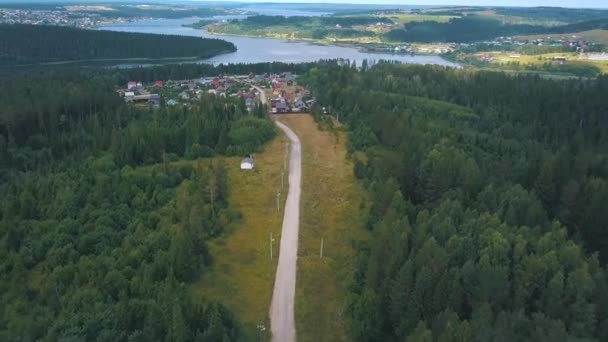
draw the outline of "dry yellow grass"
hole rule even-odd
[[[366,211],[364,207],[364,193],[354,177],[352,162],[346,158],[346,135],[342,132],[333,132],[320,131],[310,115],[302,114],[280,115],[279,120],[287,125],[301,138],[303,156],[302,201],[300,225],[296,298],[296,325],[298,341],[302,342],[315,341],[350,341],[348,321],[345,311],[347,290],[354,270],[355,258],[354,241],[366,238],[366,231],[361,227]],[[324,251],[322,260],[320,256],[320,241],[323,236],[324,242]]]
[[[257,335],[257,323],[263,319],[267,328],[269,324],[267,318],[271,298],[277,259],[276,252],[279,246],[282,214],[276,211],[276,189],[281,186],[281,174],[284,160],[286,137],[280,132],[278,137],[266,145],[263,152],[255,155],[255,171],[240,171],[240,158],[227,158],[226,162],[228,170],[230,197],[230,206],[239,211],[242,216],[241,220],[235,224],[220,238],[208,244],[214,261],[212,266],[193,287],[194,295],[217,301],[228,307],[244,326],[247,340],[254,339]],[[273,250],[275,254],[271,263],[269,256],[269,237],[271,231],[274,238]],[[281,208],[285,199],[285,191],[282,191]],[[284,180],[287,187],[287,173]],[[268,338],[268,329],[264,338]]]

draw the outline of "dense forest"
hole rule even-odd
[[[367,226],[372,232],[371,240],[358,243],[358,265],[351,287],[351,299],[348,304],[354,338],[360,341],[537,341],[608,340],[608,275],[605,264],[608,259],[608,161],[608,77],[586,80],[551,80],[534,76],[458,70],[439,67],[380,64],[371,67],[364,63],[359,70],[349,65],[313,68],[302,81],[308,83],[321,104],[348,124],[350,149],[355,162],[354,173],[369,190],[372,202]],[[326,120],[320,112],[314,112],[317,120]]]
[[[501,36],[508,36],[534,34],[551,34],[574,33],[582,31],[597,29],[604,29],[608,28],[608,18],[581,22],[559,26],[549,27],[538,25],[510,24],[500,22],[498,19],[476,15],[469,15],[459,18],[454,18],[446,23],[435,22],[431,21],[415,22],[405,23],[402,29],[395,29],[390,31],[384,35],[387,39],[394,41],[409,42],[451,42],[464,43],[478,41],[489,40]]]
[[[242,339],[242,329],[231,313],[211,298],[194,297],[188,288],[213,262],[205,242],[217,237],[240,216],[229,206],[226,167],[220,158],[206,159],[200,157],[252,154],[275,135],[275,128],[263,112],[256,116],[248,114],[242,99],[205,96],[189,107],[169,107],[151,108],[126,105],[114,90],[118,71],[92,73],[45,73],[0,80],[0,194],[0,321],[0,341],[233,341]]]
[[[490,9],[501,15],[521,17],[544,20],[552,20],[560,22],[571,23],[582,22],[608,18],[608,10],[596,9],[574,8],[552,7],[498,7]]]
[[[65,27],[37,25],[25,25],[17,24],[13,25],[1,24],[0,29],[0,65],[24,64],[61,61],[137,58],[157,59],[162,58],[207,58],[223,53],[236,51],[236,47],[231,43],[217,39],[207,39],[191,37],[149,34],[116,32],[97,30],[87,30]]]

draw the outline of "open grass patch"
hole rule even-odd
[[[279,120],[287,125],[299,136],[302,146],[302,205],[300,217],[297,282],[295,307],[297,338],[299,342],[316,341],[351,341],[349,322],[346,314],[347,292],[355,266],[355,257],[354,242],[367,237],[366,231],[361,226],[367,211],[364,205],[364,193],[353,175],[353,162],[346,157],[346,136],[344,132],[320,131],[310,115],[306,114],[280,115]],[[321,238],[324,238],[323,258],[319,258]]]
[[[254,156],[255,167],[253,171],[240,171],[240,158],[225,158],[229,187],[229,205],[240,213],[240,219],[223,236],[208,244],[213,260],[211,268],[192,288],[194,295],[216,300],[229,308],[243,325],[247,340],[254,340],[258,335],[257,325],[262,320],[267,328],[263,335],[265,340],[269,338],[268,314],[274,281],[281,228],[283,203],[285,199],[285,190],[281,191],[281,212],[276,211],[276,191],[281,185],[281,173],[283,168],[287,139],[282,133],[265,146],[263,152]],[[270,235],[271,231],[274,239],[273,247],[274,251],[273,260],[270,260]],[[287,172],[285,175],[284,190],[287,186]]]

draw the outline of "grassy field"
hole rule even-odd
[[[334,341],[350,341],[348,321],[345,313],[346,293],[351,280],[355,259],[354,241],[366,238],[366,232],[362,226],[367,211],[364,207],[364,193],[354,178],[352,162],[346,158],[346,137],[344,132],[334,133],[319,130],[310,116],[306,114],[282,115],[279,120],[287,125],[301,138],[303,157],[302,204],[300,227],[296,299],[296,321],[297,337],[299,342]],[[323,258],[319,258],[321,237],[324,243]]]
[[[193,294],[217,301],[227,306],[237,317],[244,326],[247,340],[254,340],[258,333],[256,326],[262,319],[268,329],[268,317],[277,259],[276,252],[279,246],[282,217],[283,213],[276,210],[276,191],[281,185],[281,173],[283,166],[287,140],[283,134],[279,134],[272,142],[266,145],[263,152],[254,156],[255,166],[254,171],[245,172],[240,170],[240,158],[226,158],[228,171],[230,195],[230,206],[238,210],[242,216],[240,221],[236,224],[220,238],[212,242],[209,246],[211,254],[214,260],[212,268],[193,287]],[[270,262],[270,232],[274,238],[273,249],[274,255]],[[285,198],[285,191],[281,193],[281,209]],[[264,335],[265,340],[269,340],[269,328]],[[287,187],[287,173],[284,186]]]

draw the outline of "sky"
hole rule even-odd
[[[608,0],[235,0],[189,0],[194,2],[213,2],[217,3],[226,1],[231,2],[242,2],[253,3],[257,2],[288,3],[331,3],[338,4],[342,3],[347,4],[370,4],[417,5],[438,5],[442,6],[453,5],[482,6],[512,6],[516,7],[520,6],[524,7],[543,6],[580,8],[601,8],[608,9]],[[44,0],[0,0],[0,3],[12,3],[25,2],[29,3],[36,2],[42,2],[46,3],[53,2],[79,2],[83,3],[90,2],[95,2],[99,3],[108,2],[120,3],[141,2],[146,2],[146,0]],[[163,2],[170,3],[176,0],[147,0],[150,2]],[[179,2],[186,2],[187,0],[183,0]]]
[[[323,1],[315,0],[265,0],[261,1],[253,0],[240,0],[244,2],[269,2],[284,3],[297,2],[302,3],[306,2],[315,3],[339,3],[388,4],[411,5],[457,5],[480,6],[526,6],[524,7],[537,6],[571,7],[578,8],[584,7],[589,8],[608,8],[608,0],[375,0],[327,0]],[[197,1],[205,2],[205,0],[199,0]]]

